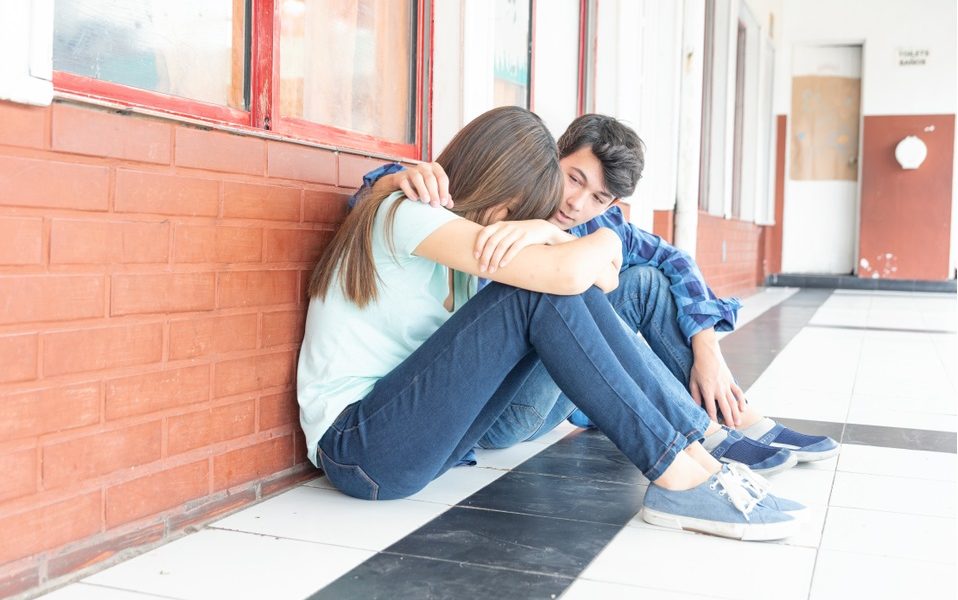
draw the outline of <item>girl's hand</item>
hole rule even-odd
[[[504,267],[525,247],[535,244],[553,245],[576,239],[545,220],[527,220],[525,221],[501,221],[482,228],[477,238],[474,255],[479,262],[480,271],[494,273],[499,267]]]

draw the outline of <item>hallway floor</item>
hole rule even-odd
[[[50,600],[242,599],[447,598],[677,599],[954,599],[956,595],[956,307],[955,295],[838,290],[771,288],[746,299],[738,329],[720,342],[733,372],[759,410],[808,433],[826,433],[844,443],[839,458],[804,464],[771,478],[773,493],[801,501],[811,508],[801,534],[778,543],[747,543],[653,527],[636,518],[648,482],[602,434],[565,425],[540,440],[506,450],[479,452],[479,466],[454,469],[410,499],[377,503],[354,500],[328,488],[325,478],[316,479],[214,522],[205,528],[44,596]]]

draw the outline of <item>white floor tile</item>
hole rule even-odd
[[[955,485],[950,482],[839,472],[836,475],[830,501],[831,506],[866,509],[919,515],[949,517],[954,516],[956,508],[956,494]]]
[[[571,432],[580,430],[580,428],[572,424],[567,421],[563,421],[551,431],[536,439],[528,443],[550,445],[561,439]]]
[[[805,387],[801,384],[775,382],[764,375],[747,391],[747,398],[758,407],[763,414],[779,417],[843,423],[846,419],[851,401],[851,386],[843,393],[832,389],[818,390]]]
[[[74,583],[39,597],[43,600],[152,600],[168,598],[170,596],[160,596],[82,583]]]
[[[409,500],[439,503],[449,506],[454,505],[504,475],[505,471],[497,469],[474,467],[456,467],[448,471],[428,485],[420,492],[408,498]]]
[[[947,453],[900,449],[850,444],[844,444],[839,458],[838,470],[843,472],[882,475],[894,477],[928,479],[955,482],[958,459],[955,454]]]
[[[478,449],[476,451],[478,466],[486,468],[501,469],[509,470],[542,451],[549,445],[545,443],[538,443],[534,441],[521,443],[509,448],[492,450]]]
[[[820,548],[926,561],[954,565],[956,561],[956,518],[932,517],[837,507],[832,507],[829,511]]]
[[[237,532],[207,529],[168,544],[87,578],[84,582],[157,594],[175,598],[205,600],[212,598],[299,600],[308,596],[369,557],[373,553],[353,549]]]
[[[881,399],[875,396],[864,399],[860,396],[855,396],[850,405],[847,418],[848,422],[857,424],[953,432],[958,431],[958,418],[953,414],[945,414],[930,412],[920,412],[909,410],[908,400],[901,402],[896,398]]]
[[[339,492],[307,486],[301,486],[213,523],[211,527],[331,544],[376,551],[383,549],[448,509],[445,505],[404,499],[400,500],[370,502],[349,497]]]
[[[718,597],[768,599],[770,588],[776,591],[775,598],[781,600],[807,598],[815,555],[815,549],[783,545],[733,541],[710,536],[626,526],[580,576],[585,579],[641,586],[651,586],[672,591]],[[748,565],[748,577],[735,577],[736,565]]]
[[[639,597],[643,600],[704,600],[708,598],[719,598],[718,596],[693,594],[657,589],[581,579],[578,579],[560,596],[561,600],[635,600]]]
[[[850,598],[874,600],[899,600],[910,598],[925,600],[954,600],[956,594],[955,581],[955,566],[929,562],[876,556],[825,549],[819,551],[811,593],[810,600],[846,600]]]
[[[797,466],[768,478],[771,493],[800,502],[808,506],[824,507],[828,505],[828,501],[835,472],[830,471],[805,468]]]

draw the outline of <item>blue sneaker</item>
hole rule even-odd
[[[740,478],[742,486],[763,505],[796,517],[804,515],[807,511],[807,507],[801,503],[781,497],[775,496],[769,493],[770,484],[767,480],[753,472],[746,466],[734,463],[728,465],[729,472]]]
[[[840,445],[830,437],[824,436],[815,436],[802,434],[780,424],[766,417],[741,432],[745,436],[758,442],[772,447],[786,449],[792,452],[799,462],[809,462],[827,459],[837,455],[840,450]]]
[[[766,476],[772,475],[788,469],[797,464],[797,458],[789,450],[767,446],[746,437],[737,431],[724,426],[720,430],[706,437],[702,443],[703,447],[719,461],[728,464],[738,463],[746,466],[753,472]]]
[[[587,416],[580,410],[576,408],[567,419],[569,422],[578,427],[588,429],[595,428],[595,426]]]
[[[797,533],[800,525],[798,520],[790,515],[762,504],[743,487],[740,477],[730,472],[728,466],[723,466],[721,471],[712,476],[705,482],[689,490],[671,491],[654,484],[649,486],[640,515],[645,521],[651,524],[674,529],[693,531],[735,539],[755,541],[783,539]]]

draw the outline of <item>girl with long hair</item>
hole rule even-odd
[[[539,118],[527,110],[504,106],[481,115],[456,135],[437,160],[448,175],[453,208],[434,208],[404,199],[401,192],[367,198],[350,213],[315,268],[309,286],[310,302],[298,373],[298,395],[309,458],[345,494],[370,500],[402,498],[414,494],[458,462],[499,417],[527,376],[541,362],[562,390],[651,481],[641,514],[648,522],[742,539],[775,539],[794,534],[798,521],[786,512],[801,506],[767,494],[761,479],[720,464],[698,444],[710,420],[688,399],[688,392],[633,340],[602,293],[617,286],[622,243],[612,231],[602,229],[578,239],[526,247],[496,272],[483,272],[475,248],[483,226],[503,220],[546,219],[554,213],[561,198],[562,178],[555,142]],[[477,275],[492,281],[476,294]]]

